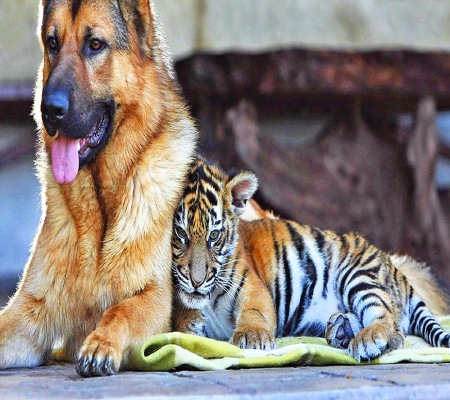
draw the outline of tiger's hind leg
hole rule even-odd
[[[343,313],[337,312],[331,316],[327,324],[325,337],[328,344],[336,348],[347,349],[349,345],[351,340],[355,337],[362,328],[362,327],[357,318],[353,313]]]

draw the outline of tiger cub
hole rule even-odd
[[[390,350],[402,347],[405,333],[422,337],[433,346],[449,346],[450,335],[443,330],[401,271],[393,263],[410,265],[406,269],[411,276],[430,278],[431,274],[426,270],[420,270],[412,259],[389,255],[370,244],[362,237],[352,232],[342,235],[289,221],[270,217],[246,222],[240,218],[248,201],[257,189],[257,179],[253,173],[245,172],[229,175],[199,158],[190,169],[184,194],[175,216],[172,242],[173,254],[173,274],[176,290],[174,330],[230,341],[241,348],[273,349],[275,345],[274,337],[304,335],[325,337],[330,345],[345,349],[357,360],[371,360]],[[443,293],[432,279],[423,295],[428,295],[435,310],[447,310]],[[434,292],[443,295],[433,299]]]

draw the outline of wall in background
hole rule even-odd
[[[372,0],[344,0],[333,2],[318,0],[214,0],[154,0],[160,18],[165,26],[169,44],[176,60],[196,52],[255,51],[289,47],[340,49],[378,49],[395,48],[425,50],[450,50],[450,2],[444,1],[425,2],[420,0],[398,1]],[[0,1],[0,83],[34,80],[41,58],[41,53],[36,34],[38,11],[37,0]]]

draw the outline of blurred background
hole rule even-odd
[[[154,0],[165,29],[182,89],[201,130],[200,152],[227,168],[237,167],[252,169],[259,176],[260,188],[257,198],[265,207],[273,209],[279,215],[340,232],[355,229],[384,250],[409,254],[428,263],[445,283],[450,281],[450,2],[351,0],[328,2],[316,0]],[[41,61],[41,50],[35,34],[37,22],[37,0],[0,1],[0,304],[12,293],[29,255],[29,249],[40,220],[39,185],[34,174],[35,124],[30,116],[35,75]]]

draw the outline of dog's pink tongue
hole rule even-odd
[[[52,145],[52,170],[56,181],[60,184],[64,184],[71,183],[76,177],[79,167],[79,160],[77,144],[80,139],[72,139],[60,134],[54,141]]]

